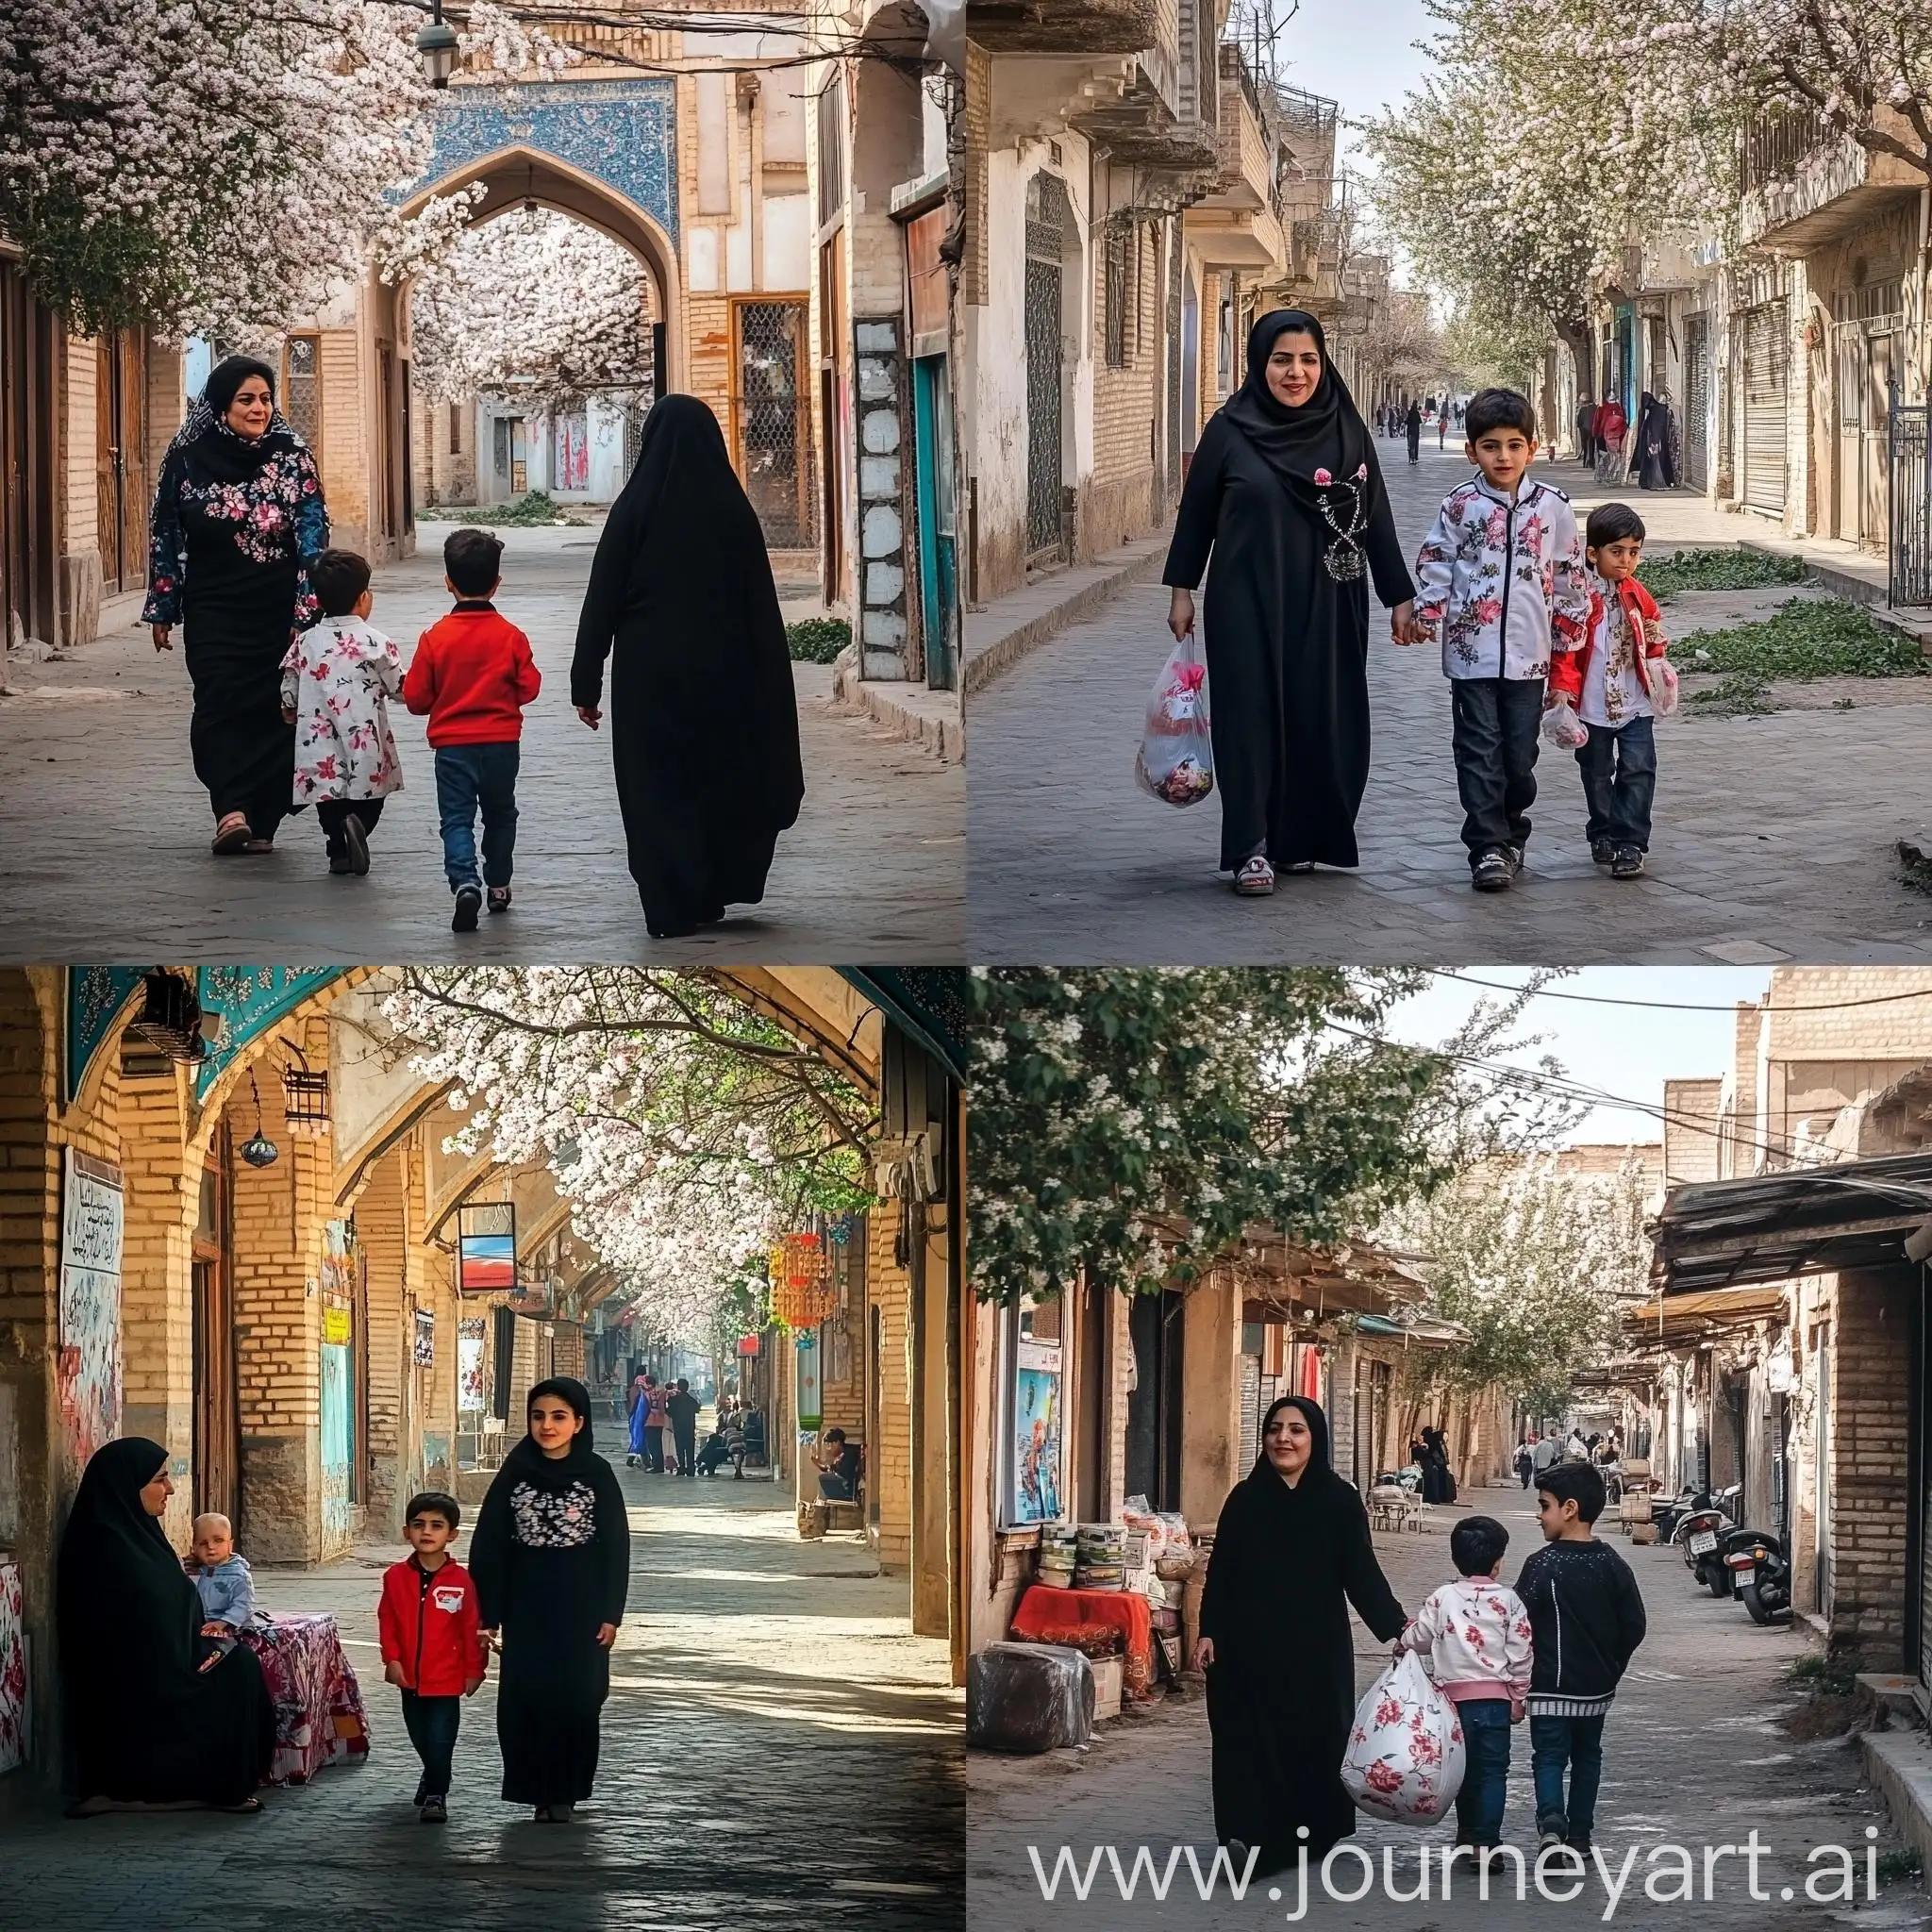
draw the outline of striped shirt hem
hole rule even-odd
[[[1532,1717],[1542,1716],[1583,1718],[1606,1715],[1612,1706],[1614,1693],[1594,1697],[1532,1693],[1527,1700],[1527,1714]]]

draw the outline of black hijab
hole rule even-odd
[[[248,356],[231,356],[216,365],[169,448],[168,458],[191,459],[198,480],[242,484],[251,481],[273,457],[305,446],[276,408],[273,408],[269,426],[259,438],[243,438],[229,425],[225,417],[242,382],[255,375],[266,382],[272,406],[275,395],[275,374],[269,364]]]
[[[1335,1480],[1328,1426],[1323,1407],[1307,1396],[1292,1394],[1277,1398],[1266,1411],[1261,1429],[1262,1446],[1247,1481],[1285,1489],[1289,1488],[1270,1460],[1265,1446],[1268,1429],[1282,1411],[1291,1407],[1300,1413],[1308,1425],[1311,1439],[1309,1457],[1300,1478],[1292,1487],[1299,1491]]]
[[[1248,336],[1246,378],[1222,410],[1260,455],[1291,500],[1313,519],[1322,520],[1318,498],[1329,491],[1315,482],[1315,471],[1324,468],[1340,486],[1354,486],[1358,469],[1367,470],[1363,511],[1372,510],[1382,487],[1368,430],[1340,374],[1328,357],[1320,319],[1300,309],[1275,309],[1258,318]],[[1312,336],[1322,358],[1322,374],[1307,402],[1292,409],[1276,399],[1266,384],[1266,363],[1277,337],[1292,330]]]
[[[582,1426],[573,1438],[568,1454],[560,1458],[548,1456],[529,1432],[505,1457],[504,1466],[527,1478],[537,1478],[540,1486],[562,1486],[586,1477],[596,1457],[593,1445],[591,1398],[584,1384],[572,1376],[552,1376],[533,1386],[526,1399],[526,1415],[539,1399],[548,1396],[560,1397],[582,1421]]]
[[[102,1642],[147,1673],[171,1666],[191,1674],[199,1663],[200,1599],[157,1518],[144,1509],[139,1492],[165,1468],[169,1458],[165,1446],[145,1438],[123,1438],[103,1445],[86,1466],[60,1543],[58,1561],[58,1618],[65,1658],[73,1668],[99,1671]]]

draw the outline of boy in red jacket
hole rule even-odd
[[[445,584],[457,600],[451,612],[423,635],[404,681],[403,696],[409,712],[429,717],[426,735],[433,751],[446,875],[455,894],[454,931],[475,931],[487,887],[490,912],[508,910],[517,811],[515,796],[523,710],[541,689],[528,638],[496,611],[491,599],[500,582],[501,540],[486,530],[463,527],[444,541]],[[479,808],[483,824],[481,871],[478,867],[475,828]]]
[[[386,1680],[401,1689],[405,1726],[424,1766],[415,1799],[425,1824],[446,1823],[453,1756],[460,1721],[460,1699],[480,1688],[487,1667],[488,1644],[481,1635],[477,1595],[470,1574],[446,1553],[461,1520],[458,1503],[445,1493],[425,1492],[412,1497],[408,1506],[405,1536],[414,1555],[385,1572],[378,1613],[378,1630]]]

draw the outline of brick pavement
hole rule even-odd
[[[1621,1926],[1822,1927],[1836,1924],[1901,1929],[1927,1923],[1924,1892],[1904,1882],[1857,1909],[1748,1900],[1740,1861],[1719,1866],[1714,1902],[1669,1906],[1644,1899],[1645,1856],[1654,1844],[1737,1843],[1755,1824],[1768,1851],[1761,1869],[1768,1888],[1803,1883],[1805,1851],[1828,1842],[1852,1846],[1862,1860],[1866,1826],[1878,1826],[1881,1849],[1898,1844],[1861,1773],[1855,1746],[1840,1738],[1804,1741],[1782,1725],[1794,1702],[1781,1673],[1807,1646],[1790,1627],[1752,1625],[1741,1607],[1695,1589],[1674,1549],[1634,1549],[1616,1537],[1642,1589],[1651,1630],[1622,1687],[1607,1726],[1596,1839],[1614,1874],[1634,1845],[1638,1861],[1612,1923]],[[1039,1845],[1050,1873],[1056,1847],[1117,1846],[1124,1869],[1143,1841],[1163,1865],[1170,1846],[1192,1844],[1205,1871],[1214,1841],[1205,1704],[1190,1700],[1104,1726],[1091,1750],[1016,1759],[976,1753],[969,1760],[968,1885],[974,1932],[1055,1932],[1082,1926],[1257,1928],[1283,1923],[1296,1894],[1270,1904],[1264,1885],[1238,1905],[1223,1892],[1204,1905],[1183,1861],[1164,1908],[1151,1900],[1143,1878],[1135,1903],[1124,1903],[1105,1863],[1088,1904],[1043,1901],[1025,1847]],[[1380,1888],[1384,1849],[1451,1839],[1446,1825],[1423,1834],[1361,1818],[1357,1839],[1377,1860],[1377,1890],[1357,1907],[1311,1897],[1307,1925],[1436,1932],[1504,1925],[1531,1932],[1603,1922],[1606,1894],[1597,1879],[1567,1908],[1530,1896],[1519,1907],[1499,1865],[1488,1906],[1472,1897],[1463,1866],[1450,1899],[1426,1903],[1392,1904]],[[1491,1489],[1464,1498],[1464,1508],[1432,1510],[1431,1535],[1377,1535],[1377,1552],[1395,1592],[1408,1608],[1452,1574],[1445,1529],[1464,1509],[1500,1516],[1511,1533],[1504,1575],[1513,1576],[1541,1538],[1520,1489]],[[1504,1840],[1535,1849],[1526,1730],[1514,1729]],[[1365,1690],[1388,1654],[1354,1621],[1357,1686]],[[1414,1892],[1419,1862],[1407,1850],[1394,1863],[1396,1890]],[[1361,1883],[1359,1864],[1344,1854],[1335,1882],[1345,1890]]]
[[[148,1932],[314,1932],[449,1924],[473,1932],[751,1931],[775,1926],[951,1928],[964,1925],[962,1705],[950,1685],[946,1644],[910,1635],[905,1578],[880,1576],[858,1537],[798,1541],[787,1485],[652,1476],[620,1468],[635,1537],[630,1607],[615,1650],[596,1793],[573,1828],[539,1827],[499,1798],[491,1687],[466,1706],[448,1826],[424,1828],[409,1803],[418,1768],[378,1663],[374,1624],[380,1569],[408,1552],[372,1547],[318,1572],[258,1574],[266,1607],[335,1610],[369,1706],[374,1748],[363,1767],[323,1772],[310,1787],[267,1792],[259,1818],[182,1813],[65,1821],[17,1778],[0,1781],[0,1926]]]
[[[964,775],[869,718],[831,709],[831,667],[796,666],[808,791],[800,824],[781,839],[766,901],[695,941],[650,943],[625,862],[607,733],[591,736],[568,705],[568,670],[594,530],[508,528],[503,610],[530,633],[546,688],[525,722],[516,910],[460,941],[449,930],[450,894],[441,874],[432,764],[422,721],[392,708],[406,780],[375,837],[373,874],[361,880],[328,876],[312,812],[286,824],[273,858],[215,860],[207,849],[212,822],[189,759],[190,685],[178,651],[158,658],[144,630],[122,629],[59,661],[12,671],[20,694],[0,699],[0,901],[8,912],[0,950],[8,959],[278,958],[362,961],[625,959],[676,961],[916,961],[959,956],[963,927]],[[376,574],[375,620],[407,647],[448,605],[441,582],[441,526],[425,525],[419,557]]]
[[[1448,701],[1435,648],[1394,649],[1378,608],[1373,615],[1371,675],[1376,752],[1359,823],[1361,871],[1283,877],[1272,900],[1237,901],[1217,871],[1218,806],[1178,812],[1137,791],[1131,774],[1145,698],[1169,647],[1164,588],[1141,588],[1033,653],[972,699],[973,778],[969,813],[969,944],[974,959],[997,962],[1521,961],[1541,963],[1918,959],[1932,951],[1932,902],[1902,883],[1893,841],[1932,824],[1932,767],[1924,755],[1932,717],[1932,680],[1790,690],[1796,707],[1764,718],[1680,717],[1662,725],[1656,833],[1648,878],[1613,884],[1592,865],[1582,841],[1582,799],[1572,759],[1544,749],[1530,869],[1510,893],[1478,896],[1468,888],[1449,742]],[[1468,468],[1426,445],[1415,471],[1398,457],[1388,473],[1404,546],[1412,554],[1441,495]],[[1758,534],[1756,521],[1714,511],[1699,498],[1637,495],[1657,543],[1733,541]],[[1583,509],[1606,494],[1567,464],[1551,472]]]

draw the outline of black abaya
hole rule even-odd
[[[610,1464],[591,1451],[589,1392],[571,1377],[539,1383],[530,1395],[559,1394],[585,1422],[567,1457],[552,1459],[527,1436],[507,1456],[486,1496],[470,1548],[469,1566],[477,1589],[482,1627],[499,1631],[502,1648],[497,1701],[497,1732],[504,1763],[504,1800],[538,1807],[575,1804],[590,1796],[599,1758],[601,1709],[608,1695],[608,1652],[596,1641],[600,1624],[622,1623],[629,1581],[629,1532],[623,1492]]]
[[[1350,1603],[1377,1639],[1391,1642],[1407,1621],[1375,1559],[1363,1504],[1355,1489],[1329,1468],[1326,1423],[1319,1407],[1304,1398],[1284,1398],[1268,1412],[1291,1405],[1308,1418],[1315,1446],[1299,1483],[1291,1488],[1274,1472],[1264,1452],[1250,1475],[1231,1491],[1221,1512],[1201,1602],[1200,1635],[1212,1641],[1214,1660],[1207,1672],[1216,1837],[1259,1848],[1258,1874],[1287,1869],[1304,1847],[1313,1861],[1354,1830],[1355,1808],[1340,1777],[1356,1700]]]
[[[244,1803],[268,1774],[275,1744],[274,1709],[258,1658],[245,1645],[235,1645],[205,1673],[198,1666],[218,1646],[200,1636],[202,1604],[156,1517],[146,1514],[139,1491],[167,1465],[162,1444],[132,1437],[106,1444],[89,1460],[59,1546],[56,1605],[67,1735],[67,1780],[73,1798],[151,1804],[191,1802],[229,1807]]]
[[[611,740],[630,867],[652,935],[675,938],[721,917],[728,905],[761,901],[778,834],[796,823],[804,790],[794,685],[783,621],[761,527],[731,464],[717,420],[698,398],[674,393],[656,403],[646,419],[636,465],[601,534],[582,608],[572,675],[572,703],[591,709],[601,705],[605,659],[611,657]]]
[[[1365,581],[1338,582],[1322,561],[1334,536],[1299,495],[1291,496],[1264,454],[1223,408],[1205,427],[1186,484],[1162,581],[1191,590],[1213,558],[1203,607],[1203,641],[1208,671],[1217,788],[1222,797],[1221,867],[1232,872],[1257,852],[1279,867],[1308,861],[1351,868],[1359,862],[1354,825],[1370,771],[1371,736],[1367,669],[1368,595]],[[1357,438],[1338,436],[1303,456],[1307,477],[1319,464],[1345,476],[1344,450],[1368,466],[1371,510],[1359,539],[1379,600],[1391,608],[1414,595],[1372,443],[1357,416]],[[1250,367],[1258,382],[1268,351],[1250,344]],[[1348,526],[1347,495],[1337,493],[1338,520]],[[1325,365],[1323,383],[1341,381]]]
[[[1675,478],[1669,408],[1647,391],[1641,400],[1635,434],[1634,467],[1640,487],[1648,491],[1674,486]]]
[[[1424,1445],[1422,1500],[1429,1504],[1453,1504],[1456,1499],[1456,1486],[1449,1465],[1445,1434],[1440,1429],[1426,1428],[1421,1433]]]
[[[1405,421],[1408,458],[1411,463],[1419,462],[1422,425],[1422,415],[1418,407],[1412,404]]]

